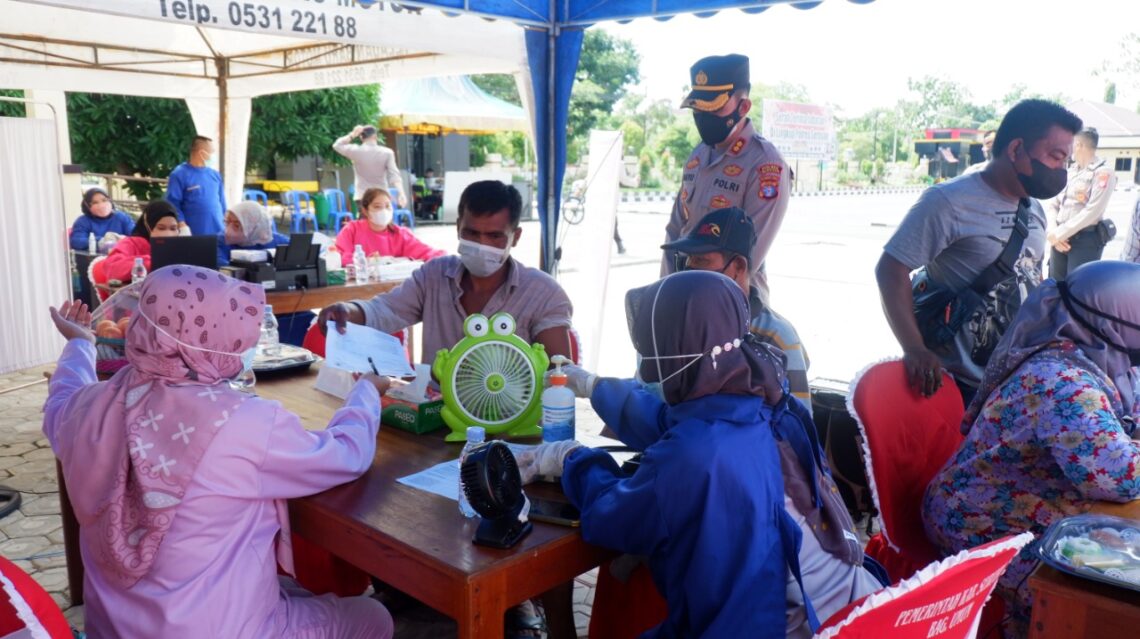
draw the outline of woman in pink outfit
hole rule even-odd
[[[349,638],[392,637],[392,618],[380,603],[364,597],[313,596],[277,576],[277,564],[291,572],[286,499],[310,495],[359,477],[373,461],[380,414],[379,393],[387,381],[373,376],[359,380],[325,431],[305,431],[298,417],[276,403],[234,390],[227,383],[251,364],[264,306],[264,290],[196,266],[169,266],[148,275],[140,291],[140,304],[127,329],[127,365],[109,381],[96,383],[94,339],[86,306],[67,302],[51,316],[67,343],[51,381],[43,429],[62,465],[73,509],[80,525],[80,545],[85,567],[86,630],[90,637]]]
[[[356,244],[361,245],[367,256],[378,255],[383,256],[404,257],[414,260],[426,261],[447,253],[433,248],[418,240],[411,230],[392,223],[393,213],[389,192],[383,189],[369,188],[363,194],[361,200],[361,219],[350,222],[341,229],[336,238],[336,246],[342,257],[343,263],[351,263]]]

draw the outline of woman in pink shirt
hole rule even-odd
[[[361,219],[350,222],[337,234],[336,247],[345,263],[351,263],[356,244],[361,245],[367,256],[378,255],[382,256],[405,257],[410,259],[426,261],[447,254],[443,251],[434,249],[418,240],[411,230],[392,223],[393,213],[389,192],[383,189],[371,188],[365,191],[361,198]]]
[[[379,393],[388,383],[375,375],[358,381],[325,430],[309,431],[280,404],[232,389],[228,382],[253,363],[265,300],[263,289],[196,266],[174,265],[150,273],[140,290],[140,303],[127,329],[126,365],[107,382],[96,382],[94,338],[86,305],[68,302],[50,313],[61,334],[68,340],[50,383],[43,430],[60,462],[80,531],[79,542],[85,568],[86,632],[91,637],[234,638],[390,638],[393,631],[391,616],[379,602],[366,597],[313,596],[277,574],[277,566],[293,570],[286,500],[313,494],[359,477],[373,461],[380,414]]]

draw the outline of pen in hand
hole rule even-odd
[[[370,357],[367,358],[371,368],[373,374],[380,375],[374,364],[372,357],[368,356]]]

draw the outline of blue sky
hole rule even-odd
[[[952,79],[967,86],[976,102],[987,102],[1002,97],[1015,82],[1049,95],[1060,92],[1077,99],[1102,100],[1105,81],[1091,74],[1108,58],[1118,53],[1120,39],[1130,31],[1140,32],[1140,3],[1135,0],[878,0],[868,5],[856,5],[843,0],[829,0],[807,12],[780,5],[756,16],[729,10],[705,19],[681,15],[663,23],[644,18],[626,24],[606,23],[600,28],[633,40],[641,54],[642,85],[634,90],[654,98],[680,99],[691,63],[703,56],[736,52],[750,56],[753,81],[769,82],[786,81],[805,85],[814,101],[840,104],[845,114],[858,114],[876,106],[890,106],[906,94],[906,78],[930,75]],[[1118,105],[1136,107],[1140,93],[1119,87]]]

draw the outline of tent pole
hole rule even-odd
[[[557,153],[556,146],[557,135],[555,131],[556,113],[557,108],[556,85],[557,26],[555,22],[556,0],[550,0],[551,22],[548,33],[547,122],[548,130],[546,134],[548,138],[547,160],[544,172],[543,179],[547,184],[547,193],[546,222],[543,226],[544,234],[543,253],[541,261],[545,271],[553,276],[557,271],[557,249],[555,245],[557,218],[555,185],[554,180]]]
[[[219,173],[224,177],[226,169],[226,153],[228,138],[227,126],[228,116],[228,67],[227,60],[223,57],[214,57],[218,75],[217,83],[218,87],[218,107],[219,111],[218,134],[219,139],[217,152],[219,160]]]

